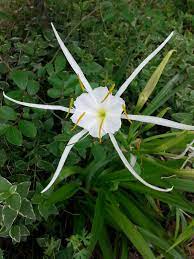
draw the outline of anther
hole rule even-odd
[[[102,127],[104,120],[104,118],[103,118],[100,123],[99,132],[99,142],[102,143]]]
[[[129,118],[127,113],[125,104],[123,104],[122,107],[124,113],[127,119],[131,124],[132,122]]]
[[[102,103],[106,100],[113,91],[115,87],[115,84],[113,84],[110,88],[108,92],[101,102]]]
[[[80,79],[79,75],[78,78],[80,87],[84,93],[85,89],[84,85]]]
[[[74,100],[75,99],[71,98],[70,101],[68,112],[65,118],[67,118],[68,117],[73,106]]]
[[[76,123],[71,130],[73,131],[78,125],[81,120],[82,120],[86,113],[87,112],[83,112],[79,117]]]

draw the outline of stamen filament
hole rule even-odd
[[[104,122],[104,119],[106,118],[103,118],[100,123],[99,132],[99,142],[102,143],[102,126]]]
[[[73,106],[74,100],[75,99],[71,98],[70,101],[68,112],[65,118],[67,118],[68,117]]]
[[[102,104],[104,102],[113,91],[115,87],[115,84],[113,84],[110,88],[108,92],[101,102]]]
[[[125,114],[127,120],[131,123],[133,122],[129,119],[129,118],[127,113],[125,104],[122,105],[122,106],[124,114]]]
[[[71,130],[73,131],[78,125],[81,120],[82,120],[86,113],[87,112],[83,112],[79,117],[76,123]]]
[[[85,87],[81,80],[80,79],[79,75],[78,78],[80,87],[83,92],[85,91]]]

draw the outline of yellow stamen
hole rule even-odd
[[[78,125],[79,123],[85,115],[86,113],[87,112],[83,112],[79,117],[76,123],[71,130],[73,131]]]
[[[103,118],[100,123],[99,132],[99,142],[102,143],[102,126],[105,118]]]
[[[124,104],[122,105],[123,111],[127,119],[131,124],[132,122],[129,118],[126,110],[126,106]]]
[[[80,87],[82,90],[83,91],[85,91],[85,88],[81,80],[80,81],[80,77],[78,76]]]
[[[71,98],[70,101],[68,112],[66,116],[66,119],[68,117],[73,106],[74,100],[75,99]]]
[[[113,84],[110,88],[108,92],[101,102],[102,104],[104,102],[113,91],[115,87],[115,84]]]

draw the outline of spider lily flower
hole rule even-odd
[[[61,39],[53,24],[51,24],[57,40],[66,58],[74,71],[77,75],[83,88],[85,88],[86,92],[81,94],[74,102],[74,107],[69,108],[56,105],[47,105],[27,103],[15,100],[9,97],[4,93],[4,97],[11,101],[24,106],[35,108],[53,110],[58,110],[73,114],[71,117],[72,122],[83,129],[72,137],[65,148],[53,177],[42,193],[48,190],[52,186],[59,175],[72,148],[79,140],[85,137],[89,134],[95,138],[99,138],[101,142],[103,135],[108,134],[113,145],[121,160],[132,175],[143,184],[155,190],[163,192],[167,192],[172,191],[173,187],[165,189],[153,185],[147,182],[138,175],[131,164],[127,160],[119,146],[114,136],[114,135],[121,127],[121,123],[122,119],[125,119],[149,123],[185,130],[194,130],[194,126],[186,125],[165,119],[152,116],[135,115],[127,114],[125,108],[125,101],[120,97],[127,88],[131,82],[139,73],[148,62],[163,48],[173,35],[173,32],[167,37],[163,43],[156,48],[134,71],[119,89],[115,96],[112,93],[112,89],[110,90],[106,87],[98,87],[93,90],[87,79],[69,51],[68,50]]]

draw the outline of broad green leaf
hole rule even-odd
[[[25,237],[30,235],[30,233],[28,229],[25,225],[20,225],[20,233],[22,237]]]
[[[41,216],[46,220],[47,220],[50,215],[57,215],[58,213],[58,211],[55,205],[46,203],[46,202],[43,201],[39,203],[38,206],[38,210]]]
[[[24,198],[22,200],[21,207],[19,213],[21,215],[24,217],[34,220],[36,219],[33,208],[31,203],[28,199]]]
[[[18,70],[11,72],[10,76],[11,78],[14,82],[20,89],[25,90],[28,82],[28,73],[24,71],[23,71]]]
[[[186,241],[187,240],[191,239],[194,235],[194,220],[193,220],[190,225],[186,227],[186,228],[178,237],[175,241],[173,245],[166,251],[168,252],[172,250],[172,249],[181,243]]]
[[[67,199],[68,199],[74,195],[79,189],[80,184],[78,183],[67,183],[69,184],[64,184],[63,186],[59,188],[54,192],[52,192],[52,193],[48,199],[47,202],[49,204],[57,204],[55,203],[63,201]]]
[[[104,194],[102,190],[100,190],[97,198],[95,207],[94,216],[92,223],[91,237],[90,244],[88,248],[88,252],[90,256],[91,255],[100,237],[101,232],[103,227],[104,219]]]
[[[18,125],[20,130],[24,136],[32,138],[35,138],[37,133],[37,129],[33,122],[25,120],[20,120]]]
[[[21,239],[20,226],[18,225],[13,225],[9,231],[9,234],[12,239],[13,240],[18,243],[19,243]]]
[[[49,88],[51,89],[48,89],[47,93],[49,97],[54,98],[59,98],[62,94],[62,93],[61,89],[53,88]]]
[[[8,66],[4,63],[2,62],[0,62],[0,74],[6,74],[9,70]]]
[[[12,185],[7,179],[1,176],[0,177],[0,193],[5,192],[9,192],[9,190]]]
[[[7,129],[6,134],[6,138],[8,142],[14,145],[21,146],[22,144],[23,139],[22,136],[21,132],[15,127],[13,126],[11,126]]]
[[[143,90],[140,94],[137,103],[136,108],[136,112],[140,111],[154,90],[158,82],[163,71],[165,67],[168,62],[169,59],[174,51],[175,50],[170,50],[172,51],[169,51],[162,61],[156,69],[150,78],[148,82]]]
[[[27,197],[31,183],[29,182],[22,182],[18,184],[17,185],[17,193],[19,193],[22,198],[23,198]]]
[[[27,90],[28,94],[32,96],[36,94],[39,90],[40,86],[38,82],[34,80],[29,80],[27,84]]]
[[[1,106],[0,109],[0,120],[7,120],[5,121],[10,120],[16,120],[17,116],[16,112],[10,107],[8,106]]]
[[[55,67],[55,72],[57,73],[63,70],[64,70],[64,69],[66,66],[66,60],[64,56],[65,55],[61,55],[61,54],[57,56],[54,63]]]
[[[122,231],[132,243],[143,257],[143,258],[150,259],[154,259],[155,257],[150,248],[148,243],[147,243],[143,237],[137,229],[135,225],[133,225],[131,221],[126,217],[126,215],[121,212],[119,208],[112,204],[111,204],[107,206],[107,210],[109,217],[111,217],[114,221],[119,227]]]
[[[17,211],[18,212],[19,212],[21,204],[21,198],[19,194],[17,193],[13,193],[13,194],[9,196],[6,200],[6,204],[12,209]]]
[[[9,207],[8,206],[4,206],[2,210],[2,213],[3,223],[6,228],[6,229],[10,229],[10,228],[15,220],[17,216],[17,211],[12,209]]]
[[[5,134],[6,131],[9,127],[9,125],[4,123],[0,123],[0,136],[4,134]]]

